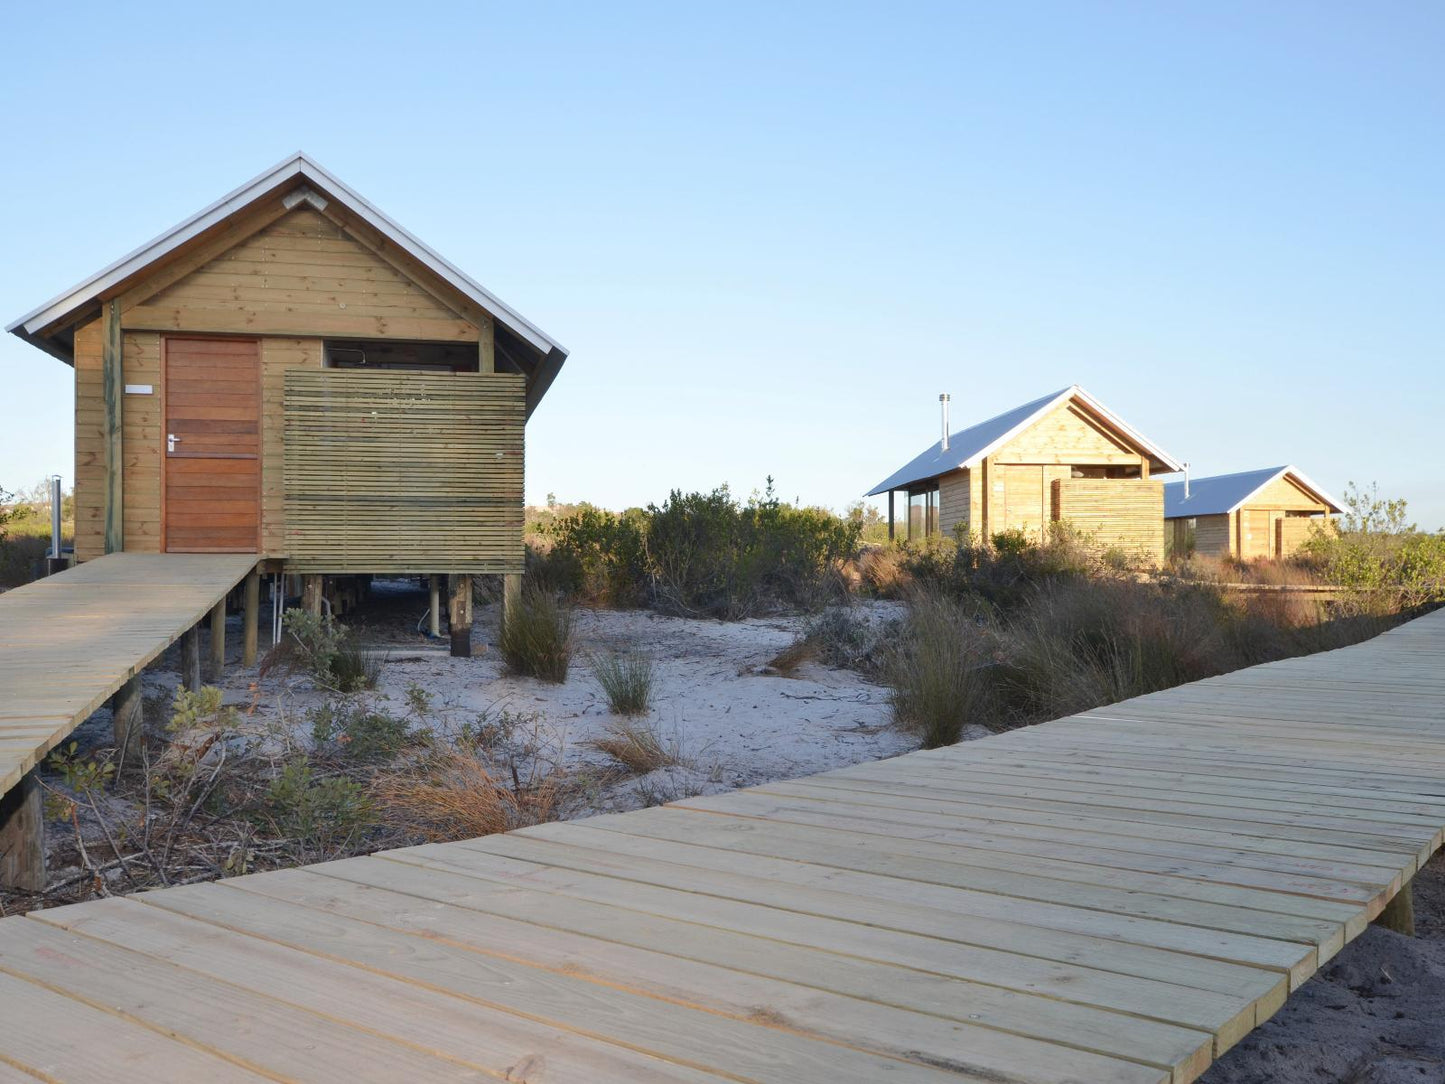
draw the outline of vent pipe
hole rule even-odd
[[[942,433],[941,450],[946,452],[949,448],[949,411],[950,395],[942,392],[939,396],[941,408]]]
[[[1190,497],[1190,463],[1183,463],[1184,483],[1184,499],[1187,501]]]
[[[50,477],[51,533],[51,549],[48,556],[57,560],[61,557],[62,535],[62,488],[60,475],[56,474]]]

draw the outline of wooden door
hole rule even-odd
[[[165,341],[165,480],[164,509],[165,549],[169,552],[257,552],[260,522],[260,348],[257,340],[167,337]]]

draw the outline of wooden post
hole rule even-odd
[[[466,574],[450,574],[449,579],[450,596],[449,601],[449,614],[451,649],[450,654],[455,657],[470,658],[472,653],[471,639],[472,613],[472,601],[471,576]]]
[[[324,581],[323,576],[319,574],[306,574],[303,578],[302,593],[303,607],[306,613],[314,617],[320,617],[322,612],[323,585]]]
[[[488,315],[480,322],[479,351],[479,373],[495,373],[495,357],[494,328],[492,318]]]
[[[0,888],[36,892],[44,890],[46,879],[43,803],[42,793],[36,779],[36,769],[28,773],[8,792],[0,796]]]
[[[143,737],[143,706],[141,677],[137,675],[128,680],[112,698],[113,732],[115,745],[120,754],[121,766],[131,762],[139,753]]]
[[[520,601],[522,590],[522,574],[504,574],[502,578],[503,582],[503,603],[499,626],[507,620]]]
[[[1412,938],[1415,934],[1415,924],[1412,887],[1412,881],[1406,881],[1375,920],[1375,924]]]
[[[888,536],[889,541],[895,540],[895,491],[891,489],[888,492]]]
[[[105,412],[105,434],[104,453],[105,483],[103,491],[104,535],[104,553],[120,552],[124,547],[123,510],[123,397],[124,393],[123,348],[119,300],[113,299],[102,306],[102,335],[103,393]]]
[[[258,569],[253,569],[246,579],[244,589],[242,665],[248,667],[255,665],[257,654],[260,573]]]
[[[191,692],[197,692],[201,687],[200,646],[199,623],[188,629],[183,635],[181,641],[181,676],[184,687]]]
[[[429,610],[429,632],[431,637],[440,639],[440,620],[441,576],[433,573],[429,578],[430,603]]]
[[[210,612],[210,665],[212,679],[219,679],[223,672],[225,661],[226,627],[226,599],[222,598]]]

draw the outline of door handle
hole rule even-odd
[[[175,434],[167,433],[167,449],[168,453],[176,451],[176,445],[181,441]]]

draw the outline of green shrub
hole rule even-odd
[[[533,584],[525,586],[516,602],[506,609],[499,638],[499,648],[507,666],[513,673],[555,683],[566,681],[572,649],[572,617],[570,609],[558,600],[556,595]]]
[[[336,776],[317,778],[310,763],[304,758],[298,757],[287,762],[269,785],[266,795],[267,808],[280,830],[288,836],[325,849],[339,846],[371,823],[373,810],[365,791],[358,783]]]
[[[542,528],[548,547],[533,549],[531,574],[537,585],[574,595],[590,603],[619,607],[641,606],[647,599],[647,582],[645,551],[646,514],[638,508],[617,514],[585,504]]]
[[[644,714],[650,709],[654,680],[654,665],[650,657],[637,649],[594,656],[591,661],[594,672],[607,697],[612,714],[630,716]]]
[[[394,758],[409,741],[409,728],[404,720],[361,704],[342,701],[327,703],[308,711],[307,716],[311,724],[313,744],[319,749],[330,747],[349,759],[360,761],[388,760]]]
[[[290,670],[301,669],[309,674],[318,686],[338,693],[350,693],[376,688],[383,663],[380,657],[363,651],[348,629],[336,622],[330,614],[313,615],[302,609],[292,608],[283,614],[283,626],[287,636],[268,655],[261,665],[262,676],[275,665]]]
[[[673,492],[662,506],[648,507],[647,556],[655,606],[674,613],[737,619],[752,615],[767,605],[819,606],[837,586],[837,564],[857,552],[861,521],[840,519],[825,510],[785,504],[774,496],[771,477],[764,495],[739,506],[725,486],[706,494]]]

